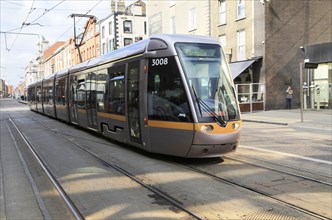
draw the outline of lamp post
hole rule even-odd
[[[305,121],[303,119],[303,85],[302,87],[303,83],[303,64],[301,61],[300,66],[300,86],[301,84],[300,89],[300,104],[301,108],[300,106],[301,118],[301,122]]]

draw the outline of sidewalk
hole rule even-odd
[[[303,122],[301,122],[301,113],[300,109],[294,109],[292,110],[277,110],[265,111],[250,113],[242,113],[242,118],[244,122],[250,122],[265,123],[276,124],[294,127],[302,127],[326,130],[332,131],[332,111],[331,109],[311,110],[311,109],[303,111]]]

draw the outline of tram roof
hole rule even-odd
[[[190,43],[194,43],[194,42],[198,43],[217,44],[215,43],[219,44],[217,40],[214,38],[208,36],[196,35],[177,34],[155,34],[157,35],[152,35],[150,39],[159,39],[163,40],[167,43],[172,45],[177,42]]]
[[[65,68],[67,69],[63,69],[59,71],[56,73],[56,77],[58,77],[68,74],[69,70],[69,68]]]
[[[157,34],[148,38],[127,46],[116,50],[106,54],[78,64],[74,66],[69,69],[70,72],[76,72],[88,68],[104,64],[105,63],[114,61],[146,52],[149,48],[148,49],[149,44],[155,40],[160,40],[166,43],[166,47],[160,48],[153,47],[153,50],[165,49],[171,45],[173,45],[177,42],[188,43],[197,43],[218,44],[218,41],[212,37],[195,35],[173,34]],[[59,71],[56,75],[62,74]],[[69,70],[64,70],[66,74]],[[172,53],[175,53],[174,49]]]

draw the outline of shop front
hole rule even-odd
[[[258,81],[260,80],[261,64],[262,58],[261,58],[230,63],[230,67],[232,75],[235,85],[237,95],[241,111],[241,112],[245,112],[264,111],[265,109],[265,84]]]

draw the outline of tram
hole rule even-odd
[[[70,123],[98,132],[109,138],[153,153],[192,158],[217,157],[236,150],[239,143],[242,124],[239,108],[229,67],[222,49],[218,42],[211,37],[188,35],[155,35],[151,37],[107,54],[93,59],[56,73],[33,84],[28,87],[28,104],[31,110]]]

